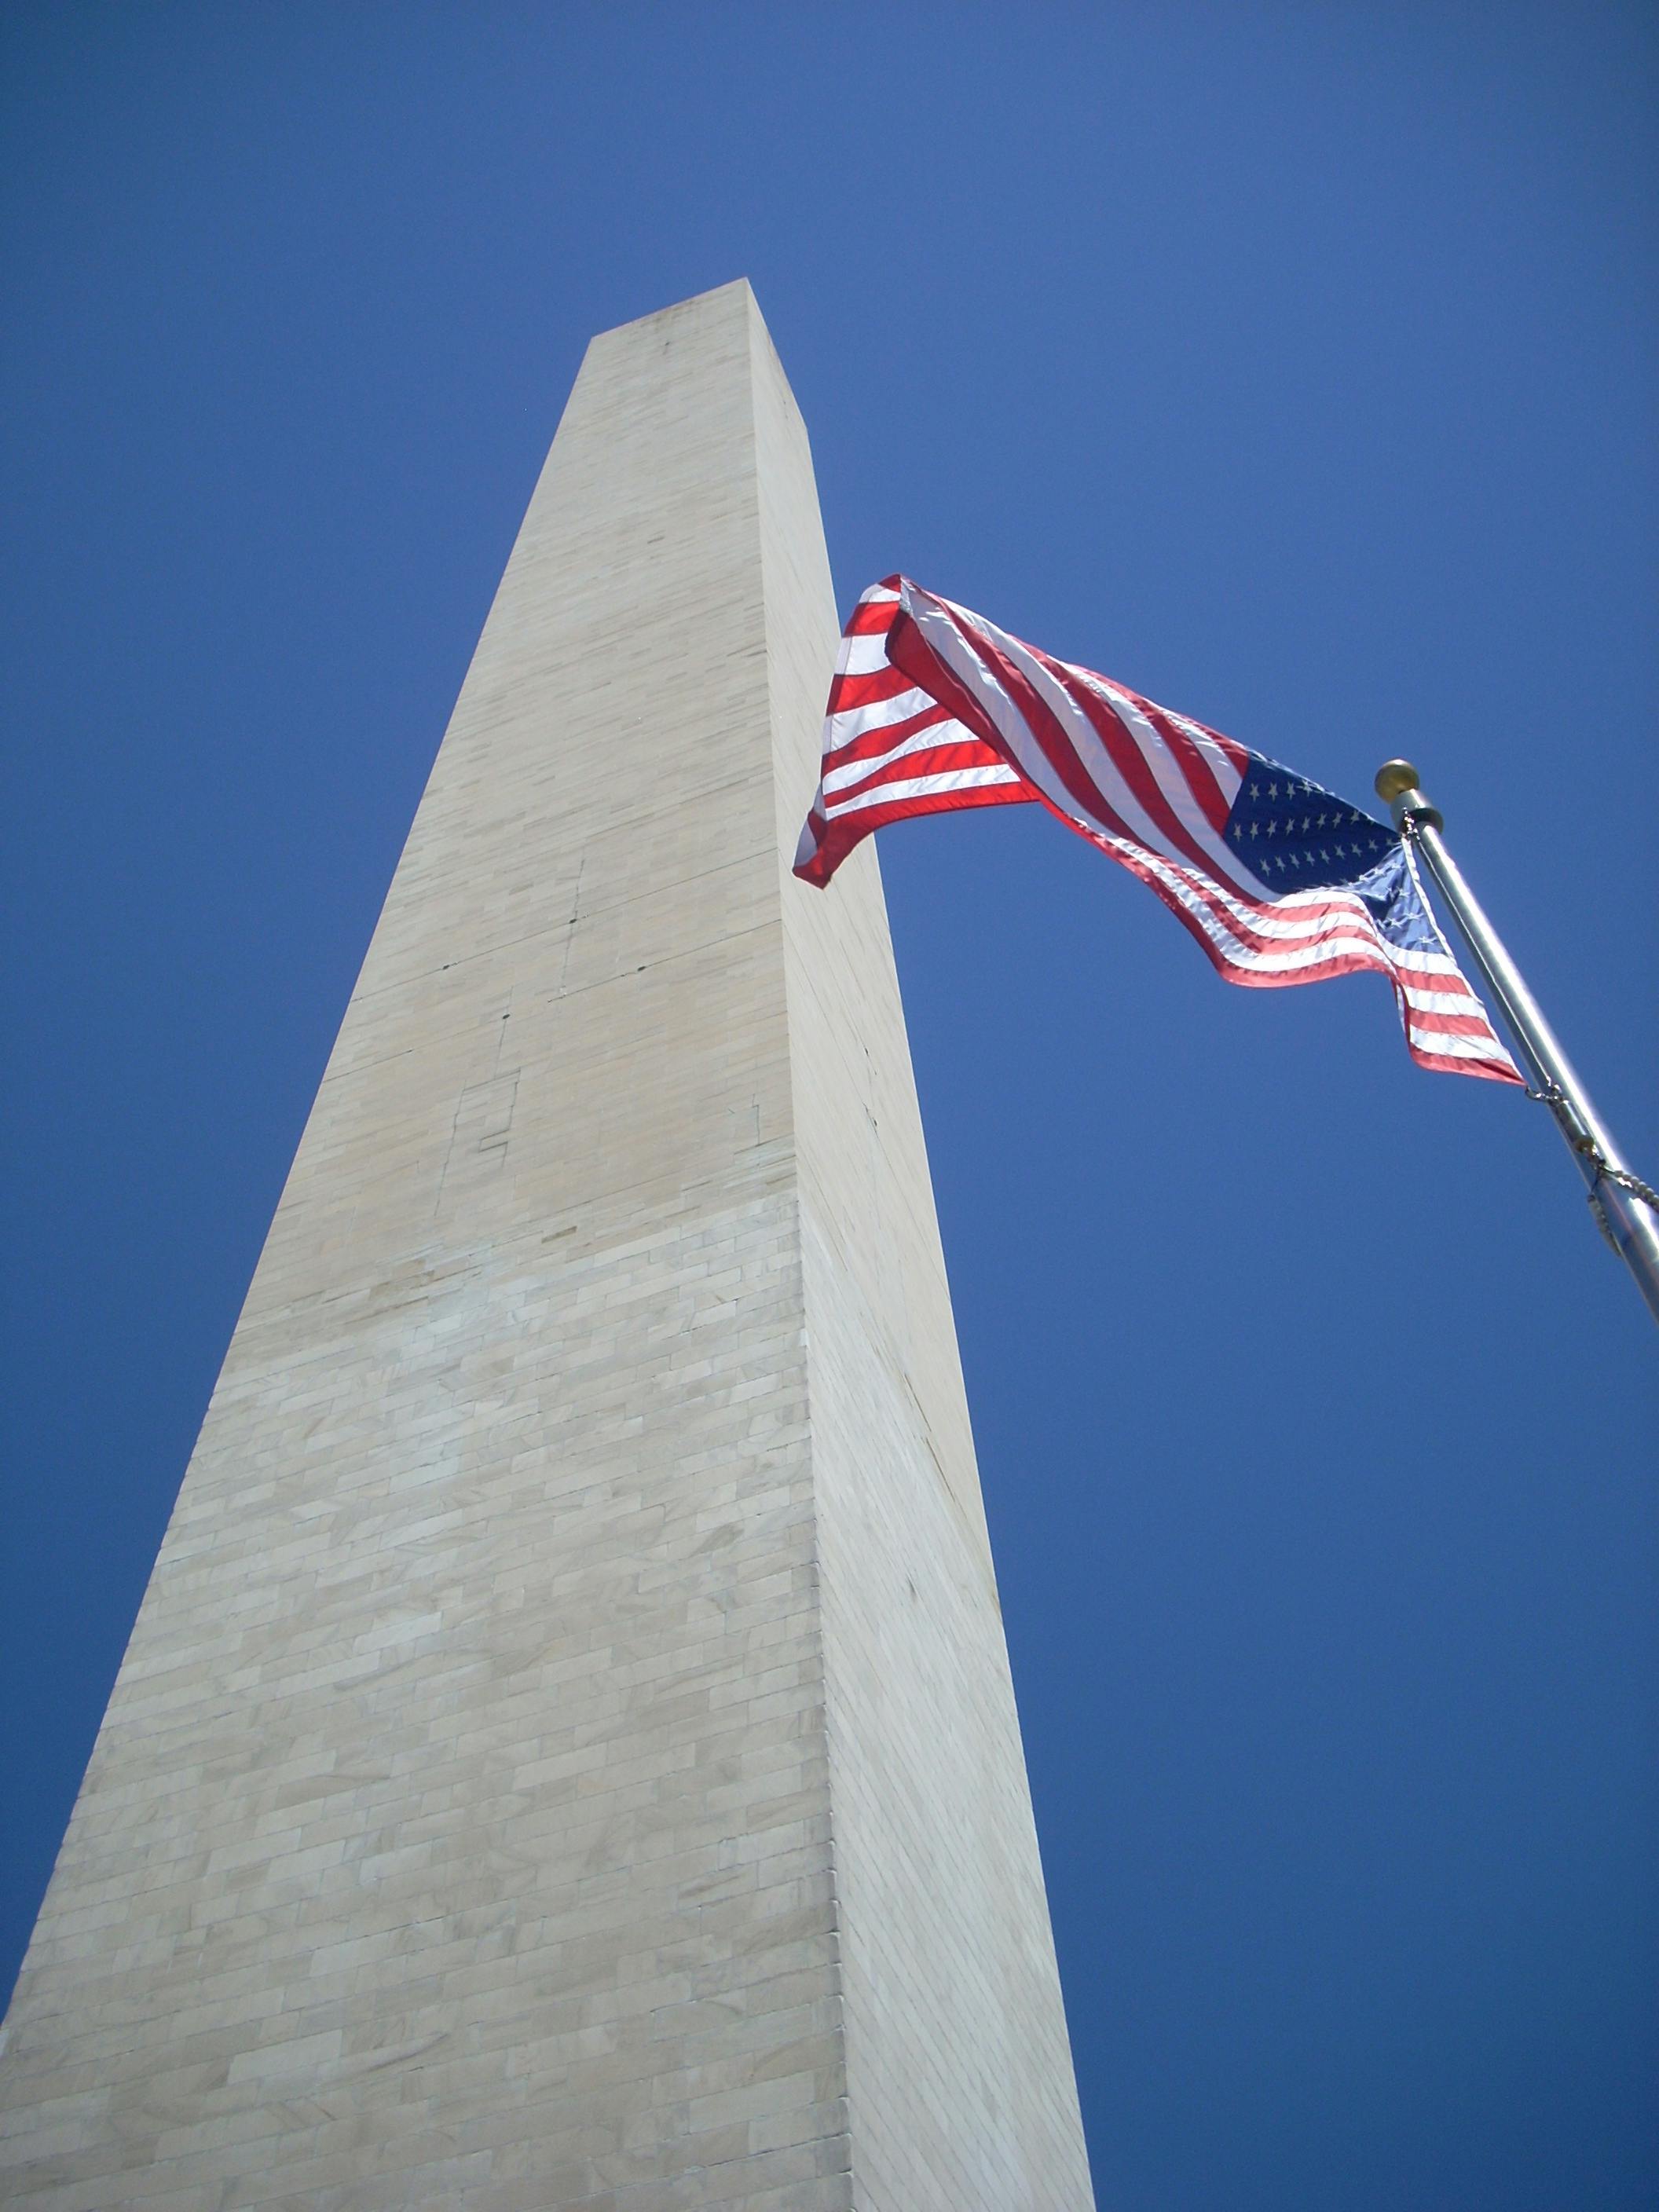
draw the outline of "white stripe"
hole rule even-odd
[[[1147,818],[1082,711],[1023,644],[978,617],[968,618],[994,640],[1054,710],[1090,778],[1132,834],[1128,849],[1139,854],[1207,930],[1206,914],[1214,918],[1213,940],[1227,958],[1255,972],[1285,972],[1331,958],[1356,956],[1392,975],[1401,967],[1462,979],[1449,955],[1399,952],[1384,939],[1358,896],[1329,885],[1281,893],[1235,873],[1238,865],[1205,821],[1195,826],[1205,848],[1226,866],[1200,876]],[[934,651],[980,700],[1028,774],[1061,812],[1112,848],[1127,842],[1084,811],[1058,781],[1025,720],[992,670],[971,652],[971,638],[912,600],[909,610]],[[1115,687],[1102,686],[1155,774],[1167,763],[1169,776],[1179,777],[1188,810],[1196,805],[1154,726]],[[1221,918],[1256,935],[1279,941],[1284,951],[1251,951]],[[1173,803],[1178,796],[1161,773],[1158,781]],[[1309,907],[1336,910],[1300,915]]]
[[[1343,901],[1335,915],[1310,920],[1294,932],[1273,928],[1276,916],[1246,915],[1214,887],[1188,869],[1170,867],[1151,854],[1137,854],[1138,858],[1167,885],[1232,964],[1259,973],[1289,973],[1326,959],[1352,955],[1372,965],[1390,969],[1388,952],[1366,910],[1358,901]],[[1230,925],[1230,917],[1259,933],[1280,939],[1280,946],[1265,952],[1248,947]],[[1122,841],[1113,839],[1120,858],[1134,851]]]
[[[1217,917],[1200,913],[1198,916],[1206,933],[1232,966],[1257,974],[1291,975],[1332,960],[1350,959],[1386,973],[1391,971],[1375,935],[1338,933],[1302,946],[1264,954],[1242,945]]]
[[[1200,726],[1169,709],[1162,709],[1201,752],[1217,783],[1218,794],[1230,811],[1243,775],[1214,737]]]
[[[825,771],[821,786],[824,794],[865,782],[898,759],[921,752],[936,752],[954,743],[970,745],[977,754],[1000,767],[984,743],[959,723],[950,721],[921,729],[884,753],[860,757]]]
[[[1186,866],[1171,869],[1167,864],[1157,864],[1162,878],[1173,882],[1177,877],[1242,928],[1286,943],[1297,939],[1315,942],[1334,933],[1348,935],[1356,927],[1375,943],[1391,970],[1455,985],[1468,996],[1466,1000],[1453,999],[1442,1011],[1458,1011],[1467,1003],[1485,1013],[1449,954],[1401,950],[1384,939],[1358,895],[1334,887],[1314,887],[1284,894],[1264,913],[1230,897],[1224,888]],[[1335,915],[1309,912],[1314,907],[1335,908]],[[1431,997],[1421,984],[1412,985],[1414,995]],[[1145,855],[1151,866],[1156,856]]]
[[[1449,974],[1470,1000],[1483,1022],[1486,1036],[1490,1042],[1490,1057],[1521,1079],[1519,1068],[1495,1031],[1483,1002],[1479,1000],[1455,963],[1422,883],[1413,846],[1408,841],[1404,847],[1406,866],[1417,891],[1419,905],[1441,949],[1439,956],[1411,956],[1411,965],[1418,970],[1431,969]],[[1402,984],[1408,998],[1418,995]]]
[[[1075,753],[1103,798],[1140,842],[1179,865],[1189,865],[1188,858],[1146,814],[1084,709],[1027,646],[988,620],[944,601],[971,634],[982,630],[1039,691],[1066,730]],[[1242,873],[1243,862],[1218,837],[1164,737],[1133,699],[1119,687],[1081,667],[1062,663],[1066,674],[1099,696],[1148,766],[1177,820],[1227,880],[1248,896],[1255,895],[1255,879]],[[1171,716],[1200,749],[1229,808],[1243,778],[1218,745],[1196,726]]]
[[[1115,835],[1104,823],[1080,814],[1075,800],[1058,782],[1053,769],[1032,738],[1026,723],[990,669],[966,647],[948,615],[939,609],[916,606],[913,600],[908,610],[933,651],[975,698],[1027,776],[1064,816],[1083,823],[1091,834],[1111,838]]]
[[[1470,988],[1456,963],[1449,952],[1425,952],[1407,948],[1395,948],[1393,955],[1403,969],[1424,975],[1453,980],[1467,991]]]
[[[1173,870],[1143,854],[1142,861],[1166,884],[1231,964],[1259,974],[1289,974],[1331,958],[1352,957],[1401,982],[1413,998],[1422,995],[1408,988],[1398,975],[1397,956],[1358,902],[1345,902],[1346,909],[1303,932],[1300,944],[1284,943],[1266,952],[1247,946],[1229,926],[1224,902],[1189,871]],[[1477,1001],[1456,1000],[1432,1011],[1485,1012]],[[1272,917],[1249,917],[1258,933],[1267,934]]]
[[[860,674],[873,673],[888,666],[886,632],[859,634],[843,636],[837,672],[845,674]]]
[[[872,731],[884,728],[929,710],[937,709],[940,703],[931,694],[917,686],[890,697],[863,707],[838,711],[826,724],[825,754],[829,756]]]
[[[1357,929],[1370,939],[1377,939],[1376,927],[1362,900],[1338,887],[1310,889],[1278,897],[1264,890],[1261,903],[1235,896],[1225,886],[1188,862],[1172,862],[1109,831],[1085,833],[1120,861],[1130,857],[1141,860],[1189,905],[1195,897],[1241,929],[1291,945],[1319,941],[1336,933],[1349,933]]]
[[[1136,842],[1178,865],[1187,859],[1145,813],[1082,708],[1021,642],[984,625],[998,647],[1031,684],[1061,726],[1072,750],[1104,803],[1119,817]],[[1078,803],[1068,793],[1063,802],[1068,812],[1076,813]],[[1022,732],[1028,727],[1021,716]]]
[[[1240,878],[1245,866],[1240,854],[1231,853],[1200,806],[1177,762],[1171,756],[1166,742],[1135,702],[1110,684],[1101,682],[1103,695],[1141,753],[1176,817],[1224,879],[1249,895],[1249,882]],[[1242,779],[1235,770],[1232,779],[1234,794]],[[1086,678],[1087,671],[1076,672]]]
[[[1231,964],[1255,974],[1288,975],[1331,958],[1351,957],[1391,977],[1402,1000],[1402,1017],[1410,1036],[1424,1048],[1508,1065],[1508,1057],[1491,1027],[1483,1006],[1469,991],[1459,995],[1424,991],[1407,982],[1400,972],[1396,951],[1382,938],[1364,910],[1359,933],[1345,921],[1300,948],[1262,955],[1247,948],[1227,928],[1216,905],[1205,896],[1188,872],[1161,867],[1147,855],[1147,864],[1168,884]],[[1419,1024],[1409,1017],[1415,1012],[1436,1012],[1476,1016],[1483,1024],[1480,1035],[1461,1037]]]
[[[1462,1014],[1478,1013],[1483,1019],[1487,1017],[1484,1006],[1470,989],[1458,993],[1425,990],[1411,983],[1402,973],[1401,979],[1401,987],[1414,1011],[1424,1013]]]
[[[1407,1036],[1419,1049],[1446,1057],[1508,1061],[1509,1056],[1492,1032],[1486,1037],[1452,1035],[1418,1030],[1413,1024],[1407,1024]]]
[[[1030,682],[1059,721],[1076,757],[1106,805],[1118,816],[1138,844],[1178,866],[1191,866],[1190,860],[1147,815],[1080,705],[1024,644],[981,617],[972,617],[972,628],[981,629]],[[1100,817],[1081,814],[1076,799],[1060,782],[1030,726],[993,672],[972,651],[972,641],[950,619],[918,609],[913,600],[908,610],[931,647],[960,679],[976,673],[982,696],[1000,731],[1025,769],[1067,817],[1115,836]],[[1175,810],[1223,883],[1249,898],[1257,895],[1255,883],[1243,875],[1242,863],[1215,835],[1154,726],[1127,696],[1102,683],[1098,692],[1142,755]]]
[[[1165,878],[1184,884],[1208,901],[1240,928],[1285,943],[1316,940],[1335,931],[1358,928],[1373,938],[1377,936],[1375,924],[1362,900],[1339,889],[1291,894],[1280,901],[1271,900],[1265,911],[1232,896],[1224,887],[1188,866],[1172,867],[1152,854],[1142,855]]]
[[[1003,763],[994,768],[964,769],[890,782],[866,791],[823,810],[827,819],[834,819],[863,809],[905,799],[980,787],[1017,783],[1021,780],[1013,769]]]

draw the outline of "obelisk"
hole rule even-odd
[[[747,284],[738,283],[605,335],[591,344],[414,823],[245,1304],[94,1753],[10,2014],[0,2074],[7,2200],[69,2212],[229,2212],[241,2207],[474,2212],[1079,2212],[1091,2203],[1060,1996],[917,1105],[872,846],[822,895],[790,878],[837,630],[806,435]]]

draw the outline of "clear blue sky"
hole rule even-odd
[[[6,1972],[21,1952],[197,1426],[403,836],[586,337],[740,273],[751,276],[812,432],[841,599],[895,567],[1363,800],[1384,756],[1419,757],[1461,854],[1638,1164],[1659,1169],[1654,1049],[1658,20],[1638,6],[733,7],[14,4],[0,23],[0,403],[9,428],[1,662],[9,758],[5,1375]],[[1146,891],[1030,809],[889,832],[883,853],[1100,2197],[1115,2212],[1633,2212],[1659,2197],[1659,1549],[1654,1504],[1659,1346],[1540,1110],[1489,1086],[1415,1073],[1376,978],[1275,994],[1230,991]]]

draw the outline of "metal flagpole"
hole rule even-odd
[[[1455,918],[1490,993],[1510,1031],[1539,1098],[1548,1106],[1587,1183],[1590,1205],[1608,1240],[1626,1263],[1656,1320],[1659,1322],[1659,1196],[1632,1172],[1513,962],[1444,844],[1443,817],[1422,793],[1417,769],[1408,761],[1393,760],[1379,769],[1375,782],[1408,848],[1419,854]]]

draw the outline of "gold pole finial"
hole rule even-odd
[[[1414,764],[1402,757],[1388,761],[1379,769],[1375,778],[1375,788],[1379,797],[1391,804],[1408,792],[1420,787],[1420,775]]]
[[[1425,823],[1437,830],[1443,829],[1443,817],[1421,790],[1419,775],[1414,764],[1405,759],[1395,759],[1384,763],[1375,777],[1375,789],[1389,805],[1395,827],[1404,832],[1409,822],[1419,829]]]

